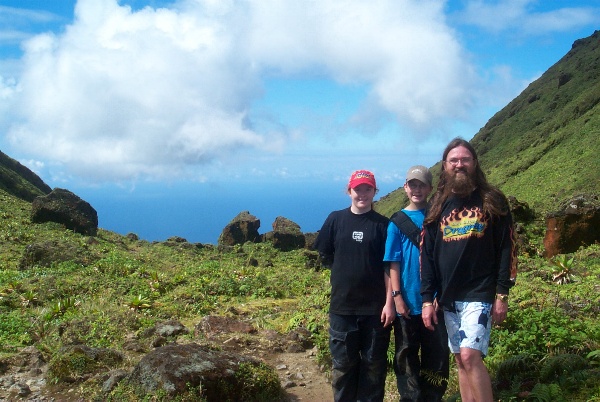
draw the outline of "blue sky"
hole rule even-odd
[[[569,51],[573,41],[590,35],[600,27],[600,1],[508,0],[499,1],[363,0],[316,1],[308,0],[185,0],[181,1],[103,0],[0,0],[0,149],[38,173],[51,187],[69,188],[100,210],[109,197],[111,205],[160,193],[165,200],[179,187],[207,195],[231,187],[231,197],[267,198],[280,188],[297,189],[296,198],[310,191],[312,199],[320,197],[311,187],[339,192],[354,169],[373,169],[383,195],[401,186],[407,168],[415,164],[434,165],[448,140],[458,135],[469,139],[499,110]]]

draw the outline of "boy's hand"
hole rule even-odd
[[[392,324],[395,320],[396,316],[393,304],[391,303],[386,303],[386,304],[383,309],[381,315],[381,321],[383,324],[384,328]]]
[[[396,312],[401,315],[406,319],[410,319],[410,309],[408,308],[401,295],[397,295],[399,296],[393,297],[394,301],[395,307]]]

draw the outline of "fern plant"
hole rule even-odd
[[[561,389],[557,384],[546,384],[538,383],[529,394],[526,399],[526,401],[545,402],[566,402],[566,399],[565,399]]]
[[[582,356],[574,354],[560,354],[562,355],[550,356],[544,359],[543,359],[539,377],[541,382],[545,382],[545,383],[557,381],[562,377],[574,375],[577,371],[588,368],[588,361]]]
[[[429,370],[421,370],[421,374],[422,376],[428,383],[437,387],[439,387],[445,384],[447,384],[448,380],[449,379],[440,374]]]
[[[536,360],[532,355],[526,354],[519,354],[521,355],[512,356],[500,363],[496,370],[495,377],[498,389],[509,389],[513,388],[520,389],[522,381],[538,377],[538,365]]]

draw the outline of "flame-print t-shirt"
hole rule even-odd
[[[511,214],[492,217],[484,213],[482,207],[482,199],[477,191],[467,198],[449,197],[442,207],[442,212],[439,221],[425,225],[421,247],[421,292],[424,302],[432,300],[432,295],[438,292],[440,304],[449,306],[453,301],[474,301],[492,303],[496,293],[508,294],[510,287],[514,285],[514,278],[516,274],[516,252]]]

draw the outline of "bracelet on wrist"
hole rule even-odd
[[[508,294],[496,294],[495,298],[503,302],[508,302]]]
[[[426,302],[422,304],[422,308],[429,307],[429,306],[433,306],[433,303],[431,302]]]

